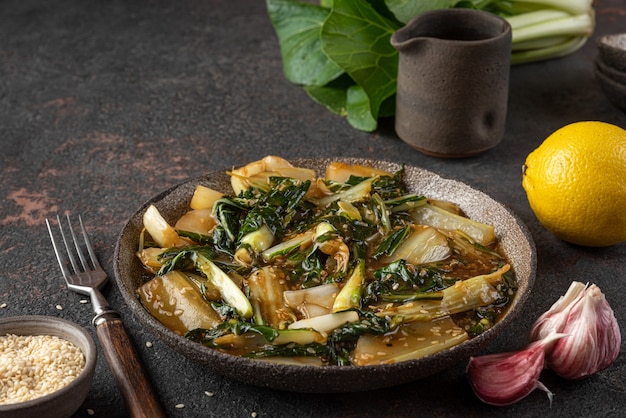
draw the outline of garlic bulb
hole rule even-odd
[[[621,341],[620,330],[613,312],[604,295],[596,285],[588,286],[579,282],[572,282],[567,292],[546,312],[537,319],[530,332],[532,342],[522,351],[471,357],[466,370],[472,389],[479,399],[486,403],[498,406],[510,405],[525,397],[536,389],[545,390],[551,402],[553,394],[538,380],[544,366],[550,368],[560,376],[569,379],[580,379],[604,369],[613,363],[619,354]]]
[[[565,294],[554,303],[549,310],[544,313],[537,319],[532,328],[530,334],[530,341],[536,341],[542,339],[553,332],[561,332],[565,325],[568,316],[571,309],[578,300],[583,296],[586,286],[581,282],[573,281]]]
[[[467,367],[466,372],[472,388],[477,397],[486,403],[497,406],[505,406],[516,402],[527,396],[537,388],[546,392],[551,402],[553,394],[539,381],[539,377],[544,367],[545,346],[567,335],[552,333],[544,339],[532,343],[524,349],[519,351],[471,357]]]
[[[601,290],[596,285],[584,286],[580,292],[581,284],[574,282],[570,289],[577,288],[572,292],[573,297],[564,297],[563,300],[569,300],[567,305],[557,312],[548,311],[545,318],[540,318],[532,329],[531,336],[540,337],[550,333],[564,333],[570,335],[566,338],[560,339],[553,344],[546,347],[546,366],[562,377],[568,379],[578,379],[586,377],[604,369],[613,363],[619,354],[621,339],[620,331],[614,313]]]

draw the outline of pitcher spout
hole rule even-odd
[[[467,9],[442,9],[421,14],[416,16],[403,27],[393,33],[390,41],[393,47],[400,52],[408,52],[412,53],[420,49],[420,45],[429,44],[438,45],[452,43],[464,45],[491,42],[495,39],[511,38],[511,26],[503,19],[493,14],[485,12],[477,14],[475,10]]]
[[[418,49],[420,45],[427,41],[427,37],[414,33],[417,32],[413,26],[409,26],[407,25],[393,33],[390,42],[395,49],[400,52],[405,52],[414,49]]]

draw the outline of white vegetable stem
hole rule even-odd
[[[542,11],[527,13],[535,15],[528,19],[528,16],[520,15],[512,17],[507,19],[513,28],[512,39],[513,44],[526,41],[533,39],[557,36],[588,36],[593,32],[594,24],[593,13],[588,13],[571,16],[566,14],[562,15],[558,12],[545,10],[547,11]],[[532,23],[525,24],[525,19]],[[517,22],[520,21],[521,25]]]
[[[563,10],[568,12],[572,14],[580,14],[585,13],[591,8],[593,0],[523,0],[519,1],[513,0],[509,0],[513,3],[520,2],[534,4],[547,8],[551,8]]]
[[[512,57],[512,64],[518,64],[552,58],[562,57],[574,52],[582,47],[587,42],[587,37],[575,37],[556,45],[535,49],[531,49],[518,51],[514,51]]]
[[[508,16],[502,16],[510,23],[512,30],[512,63],[516,64],[563,56],[571,53],[583,46],[595,28],[595,13],[592,7],[592,0],[525,0],[521,1],[511,0],[513,10],[516,3],[526,5],[532,5],[534,10]]]

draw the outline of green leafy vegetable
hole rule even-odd
[[[390,37],[398,27],[397,22],[392,22],[379,14],[368,2],[348,0],[334,0],[332,10],[321,29],[321,45],[324,52],[355,81],[358,87],[349,88],[347,98],[347,107],[349,121],[351,105],[358,111],[365,103],[369,102],[369,112],[374,122],[378,117],[379,110],[383,101],[395,93],[398,60],[396,51],[389,42]]]
[[[329,349],[328,358],[329,363],[343,366],[352,364],[350,357],[350,353],[355,347],[360,336],[365,335],[381,335],[390,331],[393,327],[387,319],[375,315],[371,312],[365,311],[359,313],[360,320],[356,322],[352,322],[336,329],[329,335],[327,345]]]
[[[363,297],[363,301],[364,305],[372,305],[380,302],[389,301],[407,301],[426,298],[426,293],[434,293],[433,299],[441,299],[443,295],[438,292],[454,284],[459,279],[446,277],[444,270],[434,267],[425,266],[419,267],[409,264],[404,260],[398,260],[374,272],[375,280],[369,283],[366,288]]]
[[[314,86],[322,86],[337,78],[343,72],[341,68],[327,57],[321,48],[320,32],[324,21],[330,13],[329,9],[311,4],[280,0],[274,0],[267,3],[269,15],[279,37],[281,52],[283,56],[284,72],[286,79],[293,83]]]
[[[338,115],[345,116],[350,125],[360,130],[370,132],[376,129],[379,118],[393,115],[397,79],[398,53],[390,44],[391,35],[418,14],[432,10],[457,7],[479,9],[498,14],[510,22],[513,34],[512,63],[516,64],[564,56],[578,50],[592,34],[595,24],[592,0],[322,0],[319,5],[291,0],[266,0],[268,13],[277,34],[282,57],[285,77],[292,83],[302,85],[312,99]]]
[[[495,239],[478,240],[491,234],[493,227],[467,220],[453,203],[433,200],[408,192],[402,180],[403,169],[394,174],[364,166],[332,163],[327,167],[327,178],[320,178],[275,157],[267,158],[231,172],[233,192],[218,195],[207,209],[213,229],[194,232],[173,229],[154,207],[151,220],[159,220],[155,233],[172,232],[171,247],[150,244],[152,236],[148,228],[140,234],[138,258],[153,276],[136,291],[147,309],[167,326],[195,341],[226,353],[282,363],[316,365],[366,365],[372,358],[368,352],[371,347],[385,346],[390,339],[411,335],[412,342],[399,350],[377,350],[376,361],[382,362],[421,356],[463,341],[469,333],[479,333],[499,318],[498,311],[507,307],[515,293],[515,278],[506,274],[505,260],[497,253]],[[448,339],[422,339],[430,321],[444,316],[464,325]],[[283,173],[275,171],[277,160]],[[271,168],[258,167],[271,161]],[[426,321],[424,326],[409,322]]]
[[[410,226],[407,225],[395,231],[389,235],[387,237],[379,246],[375,253],[371,256],[374,260],[378,260],[383,256],[387,256],[393,253],[398,247],[410,234],[411,230]]]
[[[185,337],[191,340],[199,342],[205,345],[212,345],[215,339],[224,335],[231,333],[235,335],[240,335],[248,332],[257,333],[263,336],[268,341],[272,341],[279,336],[278,330],[269,326],[252,324],[236,317],[234,317],[213,328],[209,329],[197,328],[188,332]]]

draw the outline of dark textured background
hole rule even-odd
[[[284,80],[277,41],[261,0],[168,1],[66,1],[0,0],[0,203],[0,295],[0,317],[39,313],[71,319],[90,329],[91,307],[64,287],[48,238],[43,219],[62,211],[82,212],[104,268],[112,275],[112,256],[117,236],[129,216],[148,198],[183,180],[275,153],[286,158],[343,156],[385,159],[419,166],[465,182],[484,191],[512,208],[532,231],[538,249],[538,275],[533,295],[518,321],[485,349],[485,353],[523,348],[532,321],[563,294],[572,280],[596,282],[607,296],[624,331],[626,282],[626,243],[606,249],[587,249],[562,243],[542,228],[531,212],[520,184],[523,159],[550,133],[568,123],[581,120],[601,120],[626,127],[626,114],[613,106],[602,93],[593,76],[592,62],[598,52],[593,39],[581,50],[566,58],[512,68],[510,100],[505,139],[496,149],[478,157],[461,160],[435,159],[414,151],[396,137],[391,121],[384,121],[376,133],[355,132],[345,121],[312,102],[301,89]],[[148,333],[128,310],[115,285],[108,285],[104,292],[113,306],[120,310],[169,416],[258,417],[503,416],[624,416],[626,412],[626,367],[623,348],[614,366],[584,381],[566,382],[545,371],[541,380],[556,394],[552,406],[539,390],[512,407],[496,408],[484,405],[470,392],[462,363],[436,376],[394,388],[365,393],[330,395],[305,395],[262,389],[222,378],[178,355]],[[93,390],[76,416],[116,417],[125,415],[124,406],[104,359],[100,354]],[[626,29],[626,6],[623,0],[597,0],[597,36]]]

